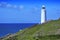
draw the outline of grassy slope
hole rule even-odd
[[[40,25],[38,24],[30,28],[27,28],[17,33],[16,33],[17,35],[13,37],[7,39],[6,40],[9,40],[9,39],[12,40],[13,39],[13,40],[37,40],[38,39],[41,40],[42,37],[42,40],[48,40],[49,39],[49,40],[57,40],[57,37],[60,37],[59,34],[56,33],[58,29],[60,29],[60,20],[53,20]],[[53,36],[52,39],[51,36]],[[56,36],[57,34],[58,36]],[[56,37],[55,36],[56,36]]]

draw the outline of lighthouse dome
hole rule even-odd
[[[45,9],[45,5],[42,5],[42,9]]]

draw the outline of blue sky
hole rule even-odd
[[[2,4],[2,6],[0,6],[0,23],[39,23],[41,18],[40,17],[41,11],[40,13],[41,9],[41,6],[44,5],[46,6],[46,12],[47,20],[55,20],[59,18],[60,16],[60,7],[59,3],[60,5],[60,0],[0,0],[0,4]]]

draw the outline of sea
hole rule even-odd
[[[23,29],[31,27],[36,24],[38,23],[0,23],[0,37],[4,36],[10,33],[15,33],[19,31],[19,30],[23,30]]]

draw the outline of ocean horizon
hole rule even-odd
[[[10,33],[15,33],[19,31],[20,30],[24,30],[22,29],[28,28],[38,23],[0,23],[0,37],[4,36]]]

